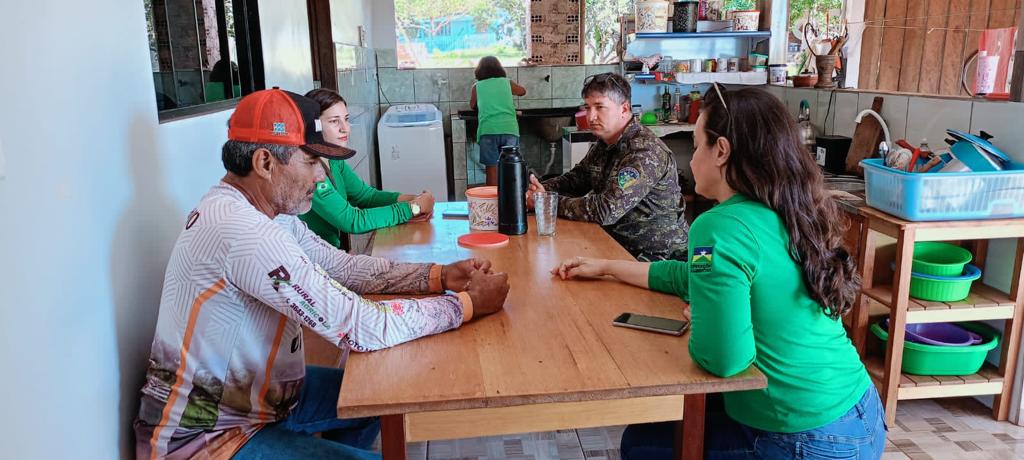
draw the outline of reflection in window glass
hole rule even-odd
[[[838,37],[844,32],[845,26],[841,18],[845,15],[844,0],[790,0],[789,23],[789,30],[786,55],[789,74],[793,75],[806,71],[813,71],[814,67],[803,32],[806,25],[810,25],[807,35],[813,42],[830,40]],[[828,52],[826,47],[823,52]]]
[[[159,110],[169,110],[240,97],[241,92],[234,27],[233,0],[144,0],[156,96]]]
[[[495,55],[506,66],[517,65],[526,55],[528,0],[395,0],[398,62],[399,67],[412,68],[473,67],[482,56]]]
[[[616,46],[621,40],[619,19],[621,15],[631,15],[634,11],[634,0],[587,0],[585,6],[585,38],[584,50],[585,64],[598,64],[619,63],[619,57],[616,53]]]

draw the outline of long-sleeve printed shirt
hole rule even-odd
[[[564,218],[598,223],[633,256],[653,260],[678,257],[684,259],[687,246],[688,226],[684,218],[676,164],[671,152],[660,139],[648,129],[632,121],[626,128],[618,141],[611,145],[598,141],[581,161],[567,173],[543,182],[545,189],[559,193],[558,216]]]
[[[284,419],[296,403],[305,372],[302,325],[331,342],[358,351],[376,350],[455,328],[472,316],[472,305],[467,293],[449,294],[422,299],[373,302],[358,295],[369,293],[420,293],[441,291],[440,266],[425,264],[404,264],[367,256],[351,256],[321,240],[294,216],[280,216],[272,220],[252,206],[238,190],[223,182],[213,187],[189,216],[168,261],[151,356],[136,424],[137,458],[229,457],[264,425]]]

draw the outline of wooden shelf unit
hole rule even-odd
[[[1009,219],[929,222],[909,222],[869,207],[859,209],[863,224],[858,247],[858,259],[863,282],[862,290],[851,315],[851,333],[853,341],[879,390],[884,405],[887,423],[894,424],[897,400],[976,395],[994,395],[993,417],[1001,421],[1008,418],[1024,313],[1024,219]],[[956,302],[933,302],[910,298],[909,289],[914,243],[922,241],[941,241],[958,242],[971,247],[974,257],[973,264],[985,270],[989,238],[1015,238],[1016,246],[1009,295],[975,281],[969,298]],[[997,368],[987,364],[978,373],[967,376],[920,376],[901,373],[906,324],[950,321],[1005,320],[1001,344],[1000,364]],[[865,355],[872,312],[887,314],[890,322],[889,339],[885,344],[884,358]],[[895,258],[895,271],[889,267]],[[895,246],[886,240],[896,239]]]
[[[983,395],[997,395],[1002,393],[1005,379],[993,365],[985,364],[978,373],[964,376],[923,376],[904,373],[900,373],[896,400],[920,399],[940,397],[970,396]],[[885,366],[883,357],[873,356],[864,359],[865,365],[874,383],[880,387],[885,381]]]
[[[972,288],[972,292],[966,299],[956,302],[935,302],[912,298],[909,299],[906,324],[940,322],[951,322],[1008,319],[1013,318],[1014,310],[1014,304],[1005,293],[1000,292],[977,281]],[[863,293],[887,309],[892,297],[892,286],[884,285],[862,290]]]

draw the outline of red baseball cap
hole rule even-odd
[[[320,105],[312,99],[275,87],[268,90],[257,91],[243,97],[236,107],[229,121],[228,139],[235,141],[296,146],[311,154],[331,159],[348,159],[355,155],[356,151],[351,149],[326,142],[323,137],[320,121]]]

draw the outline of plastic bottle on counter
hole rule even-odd
[[[691,124],[695,124],[699,116],[701,105],[701,94],[697,91],[691,91],[690,96],[689,108],[689,112],[687,120],[687,123]]]
[[[808,100],[802,100],[800,104],[800,111],[798,119],[798,124],[803,142],[808,153],[813,154],[816,141],[816,135],[814,127],[811,122],[810,115],[810,108]],[[818,163],[824,166],[824,158],[818,158]]]

